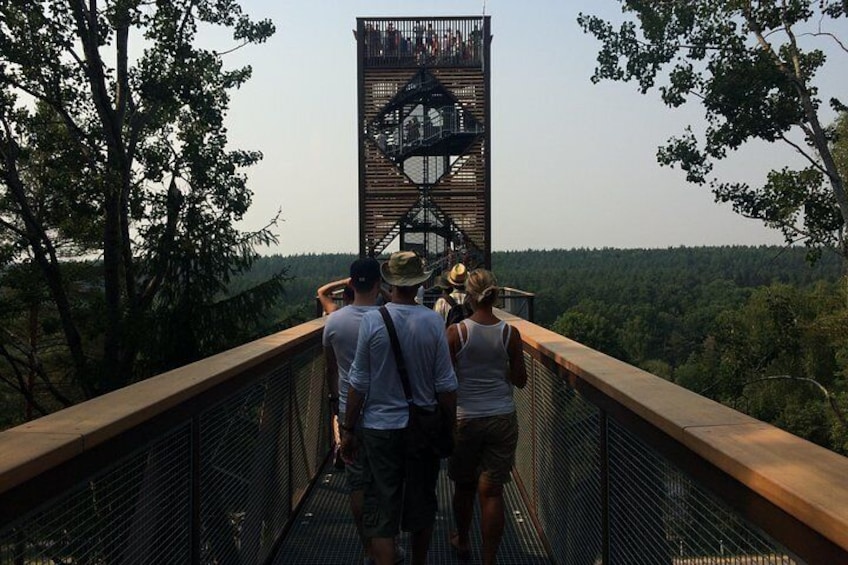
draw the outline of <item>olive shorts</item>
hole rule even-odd
[[[407,460],[406,429],[386,430],[362,429],[362,447],[365,451],[365,457],[363,461],[362,480],[364,488],[363,528],[365,537],[390,538],[396,536],[400,530],[414,532],[422,530],[433,525],[437,509],[436,485],[441,461],[433,454],[411,460]]]
[[[362,436],[361,431],[358,427],[355,432],[358,442],[359,448],[352,462],[345,464],[345,475],[349,492],[363,490],[363,468],[366,455],[362,443]]]
[[[510,474],[515,462],[515,453],[519,435],[516,413],[474,418],[462,419],[457,422],[454,453],[449,459],[448,468],[449,476],[454,481],[461,484],[476,483],[481,476],[490,484],[503,485],[511,480]]]

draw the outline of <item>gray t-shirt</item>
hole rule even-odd
[[[354,361],[350,371],[350,386],[366,397],[361,426],[370,429],[401,429],[407,427],[409,410],[384,321],[379,311],[370,311],[362,318]],[[386,306],[396,327],[404,360],[407,367],[414,404],[421,406],[432,406],[436,404],[436,393],[456,391],[458,384],[451,361],[442,317],[426,307],[391,303]]]
[[[376,308],[376,306],[366,306],[348,305],[330,314],[323,329],[322,343],[325,348],[332,348],[338,365],[339,417],[342,422],[345,413],[346,403],[349,387],[349,372],[355,355],[360,323],[365,313]]]

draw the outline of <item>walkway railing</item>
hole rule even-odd
[[[268,563],[329,450],[320,337],[323,321],[314,321],[73,407],[0,434],[0,565],[42,562],[85,563]],[[531,379],[526,389],[516,392],[522,436],[516,467],[518,482],[556,561],[569,564],[620,563],[848,563],[848,460],[504,312],[522,331]]]
[[[525,343],[525,358],[531,369],[527,388],[516,392],[521,436],[516,466],[525,497],[558,562],[579,565],[601,562],[616,564],[701,564],[848,563],[848,463],[847,459],[528,322],[508,317],[521,330]]]
[[[323,322],[314,321],[111,393],[0,434],[0,562],[4,565],[39,563],[156,564],[268,563],[293,514],[330,451],[320,338]]]

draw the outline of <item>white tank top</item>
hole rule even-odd
[[[513,413],[515,409],[513,398],[513,386],[509,378],[509,358],[507,347],[512,327],[502,321],[494,325],[485,325],[466,319],[461,322],[467,333],[467,337],[463,339],[463,332],[459,329],[461,345],[456,357],[456,371],[459,384],[457,403],[457,417],[461,419],[476,418]]]

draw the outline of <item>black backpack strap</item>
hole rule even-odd
[[[410,384],[397,333],[391,317],[385,305],[378,308],[384,320],[395,357],[397,367],[402,383],[407,402],[411,404],[413,399]]]
[[[457,303],[455,299],[449,294],[445,296],[445,299],[451,308],[457,305]]]

